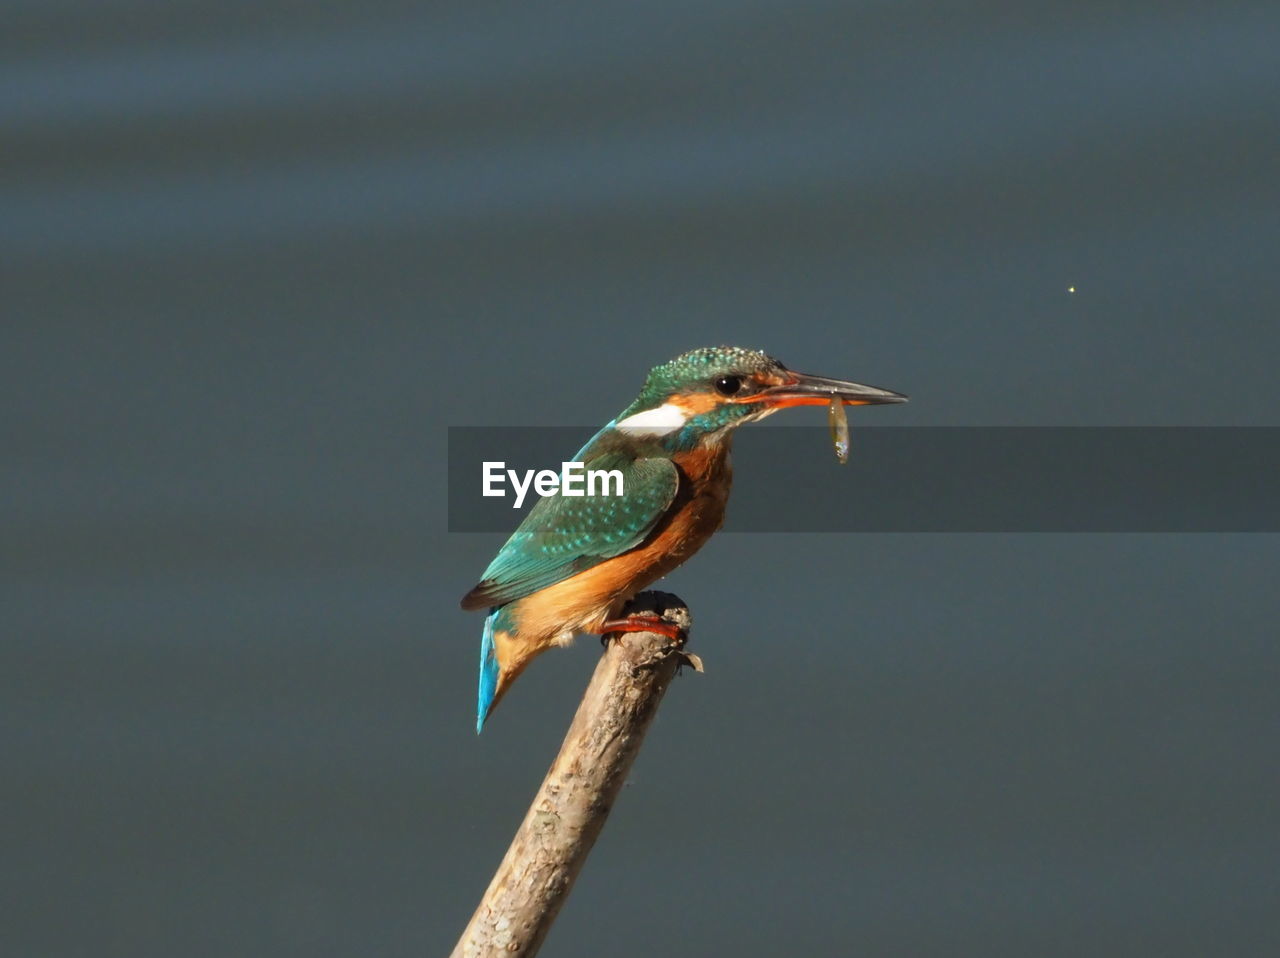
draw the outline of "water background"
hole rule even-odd
[[[472,725],[480,619],[456,608],[504,536],[446,532],[447,426],[602,424],[630,402],[649,367],[690,347],[721,342],[764,348],[795,368],[910,392],[911,405],[859,414],[884,426],[1280,426],[1280,9],[1273,3],[908,2],[368,3],[10,0],[0,8],[0,762],[0,951],[16,957],[445,955],[465,923],[561,737],[598,652],[592,641],[538,660],[476,739]],[[547,945],[545,955],[1268,955],[1280,952],[1278,541],[1274,535],[762,534],[722,534],[663,584],[689,601],[707,673],[676,682],[598,847]],[[854,460],[844,509],[873,510]]]

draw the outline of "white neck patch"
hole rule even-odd
[[[648,436],[665,436],[683,427],[688,420],[689,414],[679,406],[668,402],[661,406],[634,414],[617,423],[615,428],[635,435]]]

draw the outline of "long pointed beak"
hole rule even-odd
[[[838,398],[846,405],[869,405],[902,403],[908,401],[907,395],[878,387],[834,379],[791,372],[789,381],[766,389],[743,401],[763,403],[774,408],[782,408],[800,405],[828,405],[833,397]]]

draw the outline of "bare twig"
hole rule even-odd
[[[453,958],[527,957],[536,954],[598,836],[633,763],[669,682],[682,661],[700,667],[699,661],[681,651],[682,643],[652,632],[627,633],[609,643],[588,686],[562,746],[475,913],[454,950]],[[687,631],[690,621],[688,610],[678,598],[667,593],[644,592],[627,607],[626,615],[655,614]]]

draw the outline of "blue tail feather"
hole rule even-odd
[[[477,735],[481,732],[495,696],[499,674],[499,669],[493,637],[495,623],[498,613],[498,608],[492,608],[485,620],[481,648],[478,690]]]

